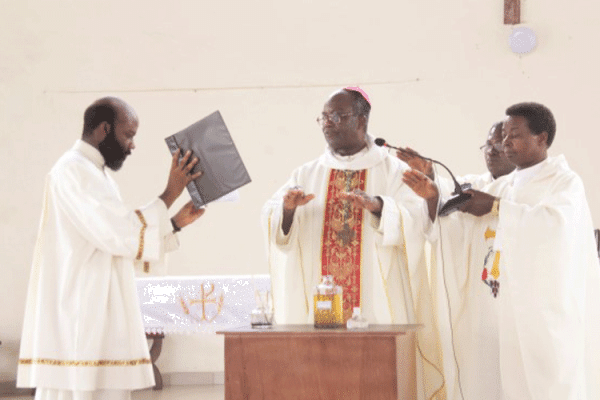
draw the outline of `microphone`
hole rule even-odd
[[[463,190],[467,190],[471,188],[471,184],[467,183],[460,185],[450,170],[450,169],[440,162],[417,154],[413,154],[417,157],[440,165],[448,171],[454,183],[455,187],[453,194],[440,208],[438,212],[438,216],[446,216],[460,208],[465,203],[469,200],[472,195],[468,193],[463,192]],[[380,147],[386,147],[401,151],[405,151],[407,150],[389,145],[383,138],[378,138],[373,142]]]

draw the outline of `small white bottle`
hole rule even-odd
[[[347,329],[363,329],[368,327],[368,321],[363,317],[361,315],[360,307],[354,307],[353,310],[353,314],[351,318],[347,320]]]

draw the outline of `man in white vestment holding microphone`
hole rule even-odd
[[[128,400],[132,390],[154,386],[153,372],[143,327],[134,278],[134,268],[146,273],[154,272],[164,261],[164,254],[180,246],[174,233],[203,215],[204,209],[196,209],[190,201],[170,220],[167,211],[189,182],[202,174],[189,173],[198,160],[192,159],[189,152],[180,159],[178,151],[173,155],[170,173],[165,191],[148,205],[136,210],[127,209],[121,199],[116,183],[107,172],[107,168],[117,171],[134,148],[134,140],[138,127],[138,118],[132,107],[119,98],[108,97],[97,100],[85,110],[82,138],[56,162],[47,176],[42,214],[34,255],[28,291],[18,369],[17,387],[36,387],[36,400]]]
[[[310,324],[314,323],[313,306],[313,290],[324,275],[333,275],[335,282],[343,288],[345,319],[349,318],[354,307],[360,307],[362,315],[372,324],[422,323],[425,327],[417,333],[417,351],[418,399],[441,399],[444,392],[436,328],[431,315],[432,308],[424,252],[424,233],[430,223],[425,202],[411,191],[402,181],[402,173],[408,166],[375,144],[367,129],[371,105],[365,92],[358,88],[347,88],[336,91],[329,97],[318,120],[328,145],[322,156],[296,169],[289,180],[264,206],[262,220],[266,235],[273,292],[275,319],[278,324]]]
[[[498,349],[500,386],[489,394],[489,398],[508,400],[591,400],[600,398],[600,335],[600,302],[597,294],[600,284],[600,267],[596,251],[592,220],[582,181],[569,167],[564,156],[549,157],[547,152],[554,139],[556,128],[554,117],[548,108],[538,103],[519,103],[508,108],[503,130],[503,151],[517,170],[495,181],[483,191],[470,190],[472,197],[461,209],[465,214],[464,225],[476,226],[476,220],[495,219],[497,224],[490,265],[483,265],[481,280],[483,286],[496,301],[497,325],[496,334],[488,337]],[[424,198],[429,199],[438,197],[436,186],[422,173],[412,171],[405,174],[405,182]],[[461,381],[470,381],[482,378],[479,369],[463,368]],[[483,392],[485,382],[480,382]]]

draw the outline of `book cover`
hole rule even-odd
[[[172,155],[180,147],[182,157],[188,149],[192,151],[192,156],[197,157],[199,161],[192,170],[192,174],[202,170],[204,174],[188,184],[187,188],[194,204],[198,208],[222,197],[246,184],[250,183],[251,179],[219,111],[215,112],[177,133],[165,138],[168,147]]]

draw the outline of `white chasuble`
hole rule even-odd
[[[153,386],[154,380],[147,343],[145,338],[134,278],[136,268],[142,273],[153,273],[164,263],[164,253],[178,247],[177,238],[173,235],[165,204],[159,198],[146,207],[133,211],[127,209],[121,200],[115,181],[105,172],[103,156],[95,148],[82,141],[77,141],[74,147],[59,159],[47,176],[41,221],[36,242],[28,291],[18,369],[17,386],[22,387],[37,387],[56,390],[91,391],[102,389],[130,390]]]
[[[506,400],[591,400],[600,398],[600,297],[597,292],[600,285],[600,268],[596,251],[592,220],[582,181],[568,166],[564,156],[549,158],[537,165],[511,174],[504,178],[508,183],[502,194],[497,236],[495,246],[500,252],[500,270],[503,276],[498,297],[500,301],[499,310],[500,365],[503,391]]]
[[[445,217],[438,217],[429,238],[432,242],[431,272],[431,281],[443,352],[444,371],[449,399],[472,399],[501,400],[497,311],[499,301],[498,297],[502,278],[498,263],[498,255],[493,248],[497,224],[497,219],[488,215],[479,218],[460,212],[455,212]],[[474,189],[496,194],[501,186],[488,173],[480,176],[473,175],[457,178],[460,182],[470,182]],[[443,194],[449,194],[455,186],[445,183],[441,185]]]
[[[591,217],[581,180],[568,166],[562,155],[500,178],[482,190],[501,198],[499,217],[486,216],[479,218],[459,213],[440,220],[442,225],[441,241],[445,251],[438,253],[437,265],[444,265],[454,331],[454,350],[458,361],[460,378],[465,398],[476,398],[511,400],[590,400],[599,398],[600,372],[600,300],[597,295],[600,284],[600,267],[596,250]],[[447,339],[444,348],[444,364],[448,371],[454,360],[448,361],[449,345]],[[455,397],[459,392],[458,381],[453,377]],[[438,320],[442,321],[444,310],[438,305]],[[444,325],[440,322],[443,337],[448,338]],[[464,225],[460,227],[451,230],[452,223]],[[472,337],[470,345],[468,335],[470,328]],[[490,237],[494,245],[489,249]]]
[[[424,327],[418,334],[418,375],[419,399],[443,399],[445,393],[436,327],[434,323],[424,249],[424,233],[429,223],[425,202],[402,183],[402,174],[409,166],[373,144],[373,140],[370,136],[370,146],[359,153],[348,158],[335,155],[328,149],[321,157],[296,169],[289,181],[263,206],[262,221],[266,236],[276,321],[281,324],[310,324],[314,323],[313,306],[313,291],[325,272],[335,276],[336,282],[344,287],[346,307],[359,306],[364,317],[372,324],[391,324],[422,323]],[[359,187],[371,196],[379,196],[383,201],[383,209],[380,218],[365,210],[356,210],[337,198],[337,193]],[[296,209],[290,231],[284,236],[282,229],[283,197],[287,190],[297,186],[301,186],[306,194],[315,194],[315,198],[305,205]]]

